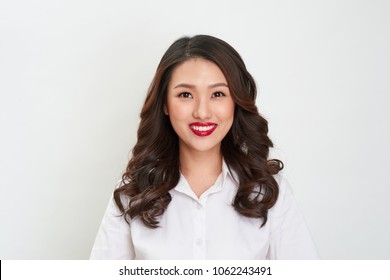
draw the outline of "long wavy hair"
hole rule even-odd
[[[235,49],[221,39],[206,35],[198,35],[193,37],[184,37],[177,40],[171,45],[161,59],[148,91],[140,116],[140,123],[137,134],[137,141],[132,151],[132,156],[122,177],[121,186],[114,191],[114,200],[128,223],[137,216],[148,228],[155,228],[159,226],[158,217],[163,214],[172,199],[169,191],[176,186],[180,178],[179,159],[179,144],[178,137],[172,127],[168,116],[164,114],[163,108],[166,101],[167,87],[173,71],[177,65],[191,58],[201,58],[214,62],[222,71],[226,79],[235,104],[234,120],[231,128],[221,143],[221,151],[228,168],[236,172],[238,189],[232,205],[243,216],[262,219],[261,227],[266,224],[268,211],[276,202],[279,191],[278,184],[272,175],[277,174],[283,167],[283,163],[278,160],[268,160],[269,148],[274,145],[268,136],[268,123],[259,113],[255,103],[257,94],[255,81],[247,70],[242,59]]]

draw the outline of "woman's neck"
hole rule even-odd
[[[180,151],[180,166],[181,172],[186,179],[189,184],[191,188],[198,197],[210,187],[214,184],[216,180],[222,171],[222,155],[220,151],[200,152],[194,152]]]

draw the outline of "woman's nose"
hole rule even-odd
[[[198,119],[205,120],[210,118],[211,116],[211,110],[209,102],[210,101],[205,98],[201,98],[203,99],[197,100],[193,113],[193,117]]]

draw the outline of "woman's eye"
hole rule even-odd
[[[221,97],[225,96],[225,94],[221,92],[217,92],[213,93],[213,96],[211,97]]]
[[[179,94],[178,97],[187,98],[192,98],[192,97],[191,93],[187,92],[183,92]]]

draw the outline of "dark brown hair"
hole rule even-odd
[[[141,119],[137,134],[137,141],[132,151],[132,156],[122,177],[122,185],[114,191],[114,198],[116,203],[128,222],[134,218],[139,217],[146,226],[152,228],[158,227],[158,216],[162,215],[171,201],[169,191],[176,186],[180,178],[179,163],[179,146],[178,137],[171,125],[169,118],[164,114],[163,107],[166,101],[167,89],[173,69],[179,64],[191,58],[199,57],[214,62],[222,71],[228,83],[235,105],[234,121],[230,130],[221,143],[221,151],[225,161],[229,168],[235,171],[238,177],[238,190],[232,205],[239,213],[247,217],[262,218],[262,227],[267,221],[268,210],[275,204],[279,191],[277,183],[272,175],[276,174],[284,167],[280,160],[268,160],[269,150],[273,145],[268,136],[268,123],[259,113],[255,104],[256,98],[256,85],[239,54],[228,44],[222,40],[208,35],[198,35],[193,37],[183,37],[174,42],[162,57],[148,91],[146,99],[140,115]],[[129,198],[126,203],[121,198]]]

